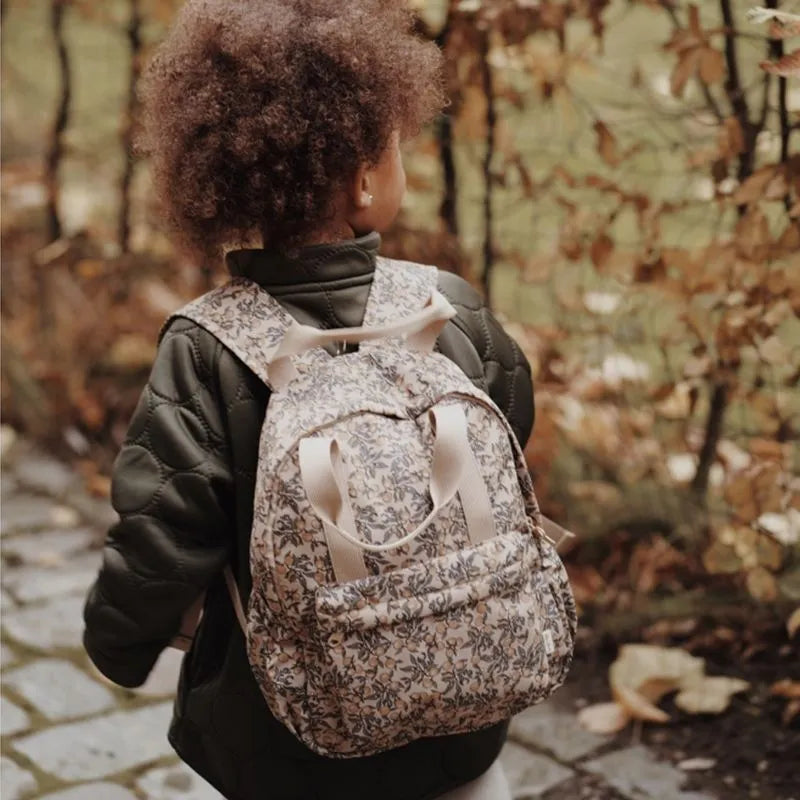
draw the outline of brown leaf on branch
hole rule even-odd
[[[597,120],[594,125],[594,129],[598,137],[598,151],[602,159],[610,166],[617,166],[620,162],[616,139],[614,135],[602,121]]]
[[[689,9],[689,31],[695,36],[699,38],[703,38],[703,32],[700,24],[699,7],[695,4],[690,4]]]
[[[699,74],[701,79],[707,84],[714,84],[722,81],[725,75],[725,61],[722,53],[714,48],[709,47],[702,49],[699,64]]]
[[[750,261],[761,262],[767,258],[770,244],[770,234],[768,221],[765,215],[759,210],[752,210],[740,219],[736,227],[736,246],[739,254]]]
[[[772,335],[759,344],[757,349],[762,360],[771,365],[778,365],[787,363],[790,353],[790,351],[777,335]]]
[[[739,155],[744,151],[746,146],[744,136],[740,122],[736,117],[728,117],[724,121],[718,135],[718,154],[721,160],[729,162]]]
[[[703,52],[700,48],[694,48],[684,52],[680,57],[672,73],[670,80],[670,89],[673,96],[677,97],[681,96],[688,81],[697,71]]]
[[[609,236],[605,234],[600,234],[592,243],[590,249],[590,257],[595,267],[598,271],[602,271],[607,264],[613,250],[613,243]]]
[[[742,561],[731,544],[718,540],[712,543],[703,554],[702,558],[704,567],[708,573],[712,575],[721,574],[735,574],[741,571],[742,567]]]
[[[795,77],[800,76],[800,48],[785,55],[777,61],[764,61],[760,62],[760,67],[765,71],[783,77]]]
[[[800,35],[800,19],[796,20],[787,20],[783,22],[778,20],[773,20],[769,27],[768,37],[772,39],[789,39]]]

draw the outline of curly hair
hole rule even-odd
[[[413,34],[413,17],[400,0],[189,0],[146,71],[141,90],[145,126],[140,148],[150,157],[155,189],[169,223],[188,246],[209,257],[218,259],[225,247],[247,242],[259,234],[266,246],[288,251],[302,244],[331,215],[333,198],[361,163],[376,165],[396,129],[404,139],[414,134],[440,110],[444,102],[439,49]]]

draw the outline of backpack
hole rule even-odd
[[[314,752],[331,757],[366,756],[407,744],[415,739],[469,732],[494,724],[546,698],[564,681],[572,658],[577,616],[567,576],[539,510],[521,448],[501,410],[449,358],[432,350],[439,332],[456,312],[437,290],[436,268],[378,258],[362,328],[322,330],[299,324],[258,284],[239,277],[192,302],[174,315],[190,318],[215,336],[272,389],[260,438],[250,551],[252,587],[245,615],[229,569],[226,576],[245,635],[249,663],[272,714]],[[323,346],[338,342],[361,342],[357,350],[333,356]]]

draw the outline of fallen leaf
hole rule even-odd
[[[788,547],[800,541],[800,513],[795,509],[789,509],[786,513],[768,512],[762,514],[757,518],[756,523],[760,528],[773,537],[777,542]]]
[[[677,706],[688,713],[695,714],[719,714],[727,709],[734,694],[747,690],[750,684],[744,680],[722,676],[710,677],[702,676],[692,680],[680,691],[674,700]]]
[[[716,759],[710,758],[697,757],[693,758],[685,759],[678,763],[678,768],[684,771],[704,771],[713,768],[717,763]]]
[[[704,670],[704,659],[694,657],[680,649],[641,645],[623,645],[618,657],[609,669],[609,679],[613,696],[628,712],[632,718],[665,723],[670,717],[655,705],[664,695],[681,687],[689,678],[702,678]]]
[[[630,717],[638,720],[662,723],[668,722],[671,717],[664,711],[645,699],[642,694],[623,686],[618,686],[612,692],[619,703]],[[662,696],[674,690],[676,687],[670,684],[657,684],[653,681],[648,689],[653,693],[657,693],[655,687],[659,686],[658,691]]]
[[[753,598],[761,602],[772,602],[778,597],[778,587],[774,575],[762,566],[757,566],[747,573],[746,582],[748,591]]]
[[[786,625],[789,638],[793,638],[800,628],[800,607],[796,608],[787,621]]]
[[[779,570],[783,563],[785,555],[785,549],[781,544],[765,534],[761,534],[758,538],[755,545],[755,553],[757,558],[758,564],[773,571]]]
[[[794,681],[790,679],[783,679],[774,683],[770,688],[770,694],[790,699],[800,699],[800,681]]]
[[[703,565],[708,573],[712,575],[734,575],[742,569],[742,561],[736,553],[732,546],[722,541],[711,542],[708,548],[703,554]]]
[[[580,710],[577,716],[579,724],[585,729],[595,734],[607,735],[615,733],[623,729],[630,722],[630,717],[626,710],[617,701],[590,705]]]
[[[787,727],[791,724],[795,717],[800,716],[800,700],[791,700],[787,705],[782,716],[782,723]]]

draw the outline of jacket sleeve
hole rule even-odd
[[[108,533],[100,573],[89,593],[84,609],[84,647],[95,665],[111,681],[132,688],[144,682],[162,650],[179,630],[182,616],[225,565],[233,542],[232,501],[232,478],[220,403],[217,399],[215,368],[221,347],[189,320],[175,319],[162,339],[148,384],[139,401],[123,447],[115,463],[112,479],[112,502],[121,519]]]
[[[506,416],[520,443],[525,446],[533,428],[535,413],[533,389],[530,365],[521,348],[506,332],[475,290],[465,281],[453,273],[439,271],[439,289],[456,309],[458,314],[444,329],[438,340],[438,350],[455,360],[473,382],[487,393]]]

